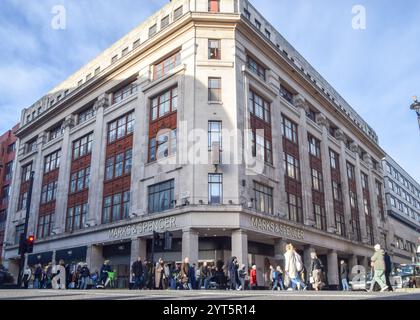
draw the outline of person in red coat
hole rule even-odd
[[[253,265],[251,270],[250,273],[250,284],[251,290],[256,290],[257,288],[257,269],[256,265]]]

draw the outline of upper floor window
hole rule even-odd
[[[244,13],[245,17],[249,20],[251,19],[251,13],[246,9],[244,9]]]
[[[375,190],[376,194],[378,197],[382,197],[382,183],[378,182],[380,181],[375,181]]]
[[[213,13],[217,13],[220,12],[220,0],[209,0],[208,3],[208,11]]]
[[[286,153],[284,153],[283,156],[285,172],[288,177],[296,180],[300,181],[300,169],[299,160],[293,156]]]
[[[54,213],[50,213],[39,217],[38,224],[37,232],[37,236],[40,240],[41,239],[51,236],[51,232],[53,228],[54,222]]]
[[[80,170],[71,174],[70,187],[70,193],[73,193],[82,191],[88,188],[89,188],[90,178],[90,166],[88,167]]]
[[[170,130],[169,128],[165,130],[161,130],[158,135],[150,140],[149,161],[152,162],[157,160],[166,158],[176,153],[177,147],[177,129]]]
[[[73,160],[75,160],[86,155],[91,153],[92,149],[93,133],[91,133],[73,142]]]
[[[209,79],[208,77],[208,101],[211,102],[220,102],[221,100],[221,78],[214,78],[210,77]]]
[[[46,156],[44,162],[44,173],[47,173],[54,170],[59,168],[60,162],[60,155],[61,151],[59,150]]]
[[[82,229],[85,227],[88,210],[88,205],[89,204],[85,203],[84,204],[73,206],[75,207],[68,208],[67,212],[66,225],[66,232],[70,232],[74,230],[77,230]]]
[[[109,181],[110,180],[121,177],[124,175],[127,175],[131,173],[132,163],[132,150],[130,149],[111,157],[106,160],[105,176],[105,180]]]
[[[250,90],[249,96],[250,102],[250,112],[259,118],[270,124],[271,124],[270,105],[267,101],[262,98],[262,97]]]
[[[220,60],[221,58],[221,40],[209,39],[208,42],[208,59],[215,60]]]
[[[357,194],[355,192],[351,191],[349,192],[350,200],[350,205],[352,209],[356,209],[357,207]]]
[[[293,93],[282,85],[280,85],[280,95],[290,103],[293,103]]]
[[[13,161],[10,162],[6,164],[5,173],[5,180],[11,180],[13,175]]]
[[[256,182],[254,182],[255,202],[255,209],[260,212],[271,214],[273,214],[274,209],[273,208],[273,188],[264,185]]]
[[[166,28],[169,24],[169,15],[165,16],[165,17],[161,19],[161,29]]]
[[[342,201],[342,195],[341,184],[336,181],[332,181],[333,197],[334,200],[338,201]]]
[[[59,124],[59,125],[55,127],[48,132],[49,141],[51,141],[59,137],[63,134],[64,130],[61,124]]]
[[[4,187],[3,186],[1,198],[2,202],[3,205],[7,204],[9,199],[10,193],[10,186],[8,185]]]
[[[129,48],[127,47],[123,49],[122,52],[122,57],[126,56],[128,54],[129,50]]]
[[[337,153],[330,149],[329,151],[330,159],[330,167],[333,169],[338,169],[339,167],[338,158],[339,160],[339,155]]]
[[[127,85],[126,85],[120,89],[119,89],[113,93],[113,104],[117,103],[134,94],[138,92],[138,86],[136,81],[135,81],[131,83]]]
[[[255,20],[255,26],[258,27],[256,28],[260,30],[261,28],[261,22],[256,19]]]
[[[116,56],[113,56],[111,60],[111,64],[112,64],[116,63],[118,59],[118,55],[114,55]],[[83,81],[82,79],[79,83],[80,83],[80,86],[83,82]]]
[[[209,121],[208,124],[208,149],[210,152],[213,148],[213,147],[214,142],[219,144],[219,149],[221,152],[222,148],[222,122],[220,121]]]
[[[87,121],[95,116],[95,111],[93,106],[90,107],[80,112],[77,116],[77,120],[78,124],[79,124],[83,123]]]
[[[34,139],[30,141],[26,144],[26,152],[29,153],[35,151],[36,151],[37,147],[37,138]]]
[[[307,113],[308,114],[306,114],[308,118],[312,120],[314,122],[316,122],[316,112],[310,109]]]
[[[368,188],[368,175],[364,174],[366,173],[361,172],[361,176],[362,188],[367,190]]]
[[[172,70],[181,64],[181,54],[179,50],[178,52],[174,54],[160,62],[154,65],[154,74],[153,79],[155,80],[159,79],[168,74]]]
[[[318,140],[314,137],[310,135],[308,135],[309,149],[310,154],[318,158],[322,157],[321,156],[320,151],[320,141]]]
[[[41,195],[41,204],[44,204],[55,200],[56,198],[57,190],[58,186],[58,182],[56,181],[49,183],[42,186]]]
[[[265,30],[265,36],[269,39],[271,39],[271,34],[266,28]]]
[[[130,112],[130,113],[123,116],[113,121],[108,124],[108,143],[111,143],[116,141],[117,140],[121,139],[130,134],[133,133],[134,129],[134,112]]]
[[[285,138],[294,143],[298,143],[298,137],[297,128],[297,124],[293,122],[284,116],[283,117],[283,134]]]
[[[121,219],[126,219],[129,217],[130,203],[130,191],[125,191],[125,192],[113,194],[104,198],[103,211],[103,223],[108,223],[123,220]]]
[[[95,77],[96,76],[100,73],[101,69],[100,67],[97,67],[94,72]]]
[[[26,182],[30,180],[30,176],[32,171],[32,162],[22,167],[22,182]]]
[[[323,182],[322,173],[319,171],[313,168],[312,168],[311,172],[312,180],[312,186],[314,190],[321,192],[323,192]]]
[[[183,12],[183,6],[178,7],[180,8],[175,9],[174,14],[174,21],[178,19],[182,16]]]
[[[177,110],[178,102],[178,87],[173,88],[168,90],[160,94],[151,100],[151,120],[154,121],[168,114]]]
[[[149,28],[149,38],[153,36],[157,33],[157,24],[153,25],[153,26]]]
[[[174,207],[174,180],[170,180],[165,182],[153,185],[148,187],[148,212],[153,213],[162,212],[170,209]]]
[[[209,174],[208,177],[208,188],[209,188],[208,192],[209,198],[208,200],[209,204],[222,204],[222,200],[223,198],[222,193],[223,179],[223,175],[221,174]]]
[[[7,149],[7,153],[11,153],[15,151],[16,149],[16,143],[11,143],[13,144],[8,145]]]
[[[247,65],[249,70],[265,81],[266,79],[266,69],[254,59],[249,56],[247,56]]]
[[[25,229],[25,224],[22,224],[15,227],[15,237],[14,241],[15,244],[19,244],[20,240],[21,234],[23,234]]]
[[[349,180],[354,180],[355,178],[355,168],[352,164],[348,163],[347,164],[347,175]]]
[[[253,131],[252,134],[252,148],[253,156],[257,158],[257,159],[265,162],[271,164],[273,163],[272,154],[272,149],[271,140],[267,139],[263,136],[259,134],[255,131]]]

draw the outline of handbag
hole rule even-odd
[[[310,278],[310,283],[313,284],[315,283],[314,278],[312,275]]]

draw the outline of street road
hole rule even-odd
[[[240,292],[226,291],[145,291],[113,290],[90,290],[86,291],[74,290],[16,290],[0,290],[0,300],[161,300],[165,301],[174,300],[182,301],[193,300],[223,300],[227,301],[242,300],[328,300],[420,300],[420,290],[404,290],[394,293],[379,293],[324,291],[319,292],[311,291],[298,292],[280,291],[275,292],[267,291],[244,291]]]

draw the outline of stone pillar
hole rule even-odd
[[[351,230],[350,219],[351,221],[351,209],[350,205],[349,186],[347,174],[347,169],[346,144],[345,146],[346,139],[344,134],[341,130],[337,130],[336,137],[340,142],[340,173],[341,179],[342,191],[344,210],[345,221],[346,233],[347,238],[350,238]]]
[[[63,139],[60,159],[60,163],[58,183],[58,189],[56,201],[55,218],[55,222],[54,231],[58,234],[65,232],[67,209],[67,204],[69,188],[70,173],[71,167],[72,154],[72,150],[70,138],[70,131],[74,125],[74,121],[71,115],[64,122],[62,126],[63,134]]]
[[[328,276],[327,274],[329,287],[331,289],[338,289],[339,285],[339,276],[338,263],[338,259],[337,252],[334,250],[330,250],[332,251],[329,251],[327,256],[328,270]]]
[[[96,119],[93,137],[90,175],[89,196],[89,208],[87,222],[93,225],[97,225],[101,223],[102,213],[102,203],[103,185],[105,161],[103,158],[105,155],[105,145],[104,136],[106,136],[103,131],[104,123],[103,119],[104,117],[104,110],[109,104],[108,96],[106,94],[99,97],[94,106],[94,109],[96,113]]]
[[[352,273],[354,267],[358,265],[357,256],[353,254],[353,255],[350,256],[348,262],[349,274],[349,278],[350,280],[356,275]]]
[[[87,248],[86,262],[91,273],[95,272],[96,270],[100,271],[100,269],[104,261],[103,254],[103,250],[102,246],[93,245],[89,245]]]
[[[147,239],[145,238],[135,238],[131,240],[131,244],[130,265],[130,279],[132,279],[131,264],[132,266],[133,262],[137,261],[138,257],[140,257],[142,262],[143,262],[148,259],[147,258],[147,249],[146,247],[147,243]]]
[[[309,277],[310,268],[311,264],[311,254],[312,252],[316,252],[315,248],[314,248],[310,245],[308,245],[304,247],[303,262],[307,271]]]
[[[284,260],[284,254],[286,251],[286,246],[287,242],[283,239],[281,238],[277,238],[279,239],[275,239],[274,246],[274,251],[275,259],[280,260]]]
[[[377,228],[381,227],[381,218],[379,212],[378,201],[378,197],[376,193],[376,189],[375,180],[374,174],[372,170],[373,165],[371,156],[366,154],[365,160],[368,165],[368,176],[369,190],[371,209],[373,229],[373,233],[374,239],[375,244],[381,241],[379,229]]]
[[[301,95],[297,95],[294,99],[294,105],[299,109],[300,113],[300,118],[298,131],[299,139],[300,168],[301,173],[302,191],[302,202],[304,217],[304,224],[308,226],[313,226],[315,223],[315,219],[313,210],[312,193],[312,182],[310,166],[309,153],[309,149],[307,129],[307,111],[309,111],[308,107],[305,100]]]
[[[355,174],[357,194],[358,205],[359,217],[361,233],[361,239],[363,243],[368,243],[367,234],[366,223],[366,219],[364,209],[363,198],[363,193],[361,177],[361,168],[360,161],[359,148],[356,144],[352,144],[351,147],[351,151],[355,153],[356,159],[355,170]]]
[[[189,229],[184,229],[182,233],[182,259],[183,261],[185,257],[188,257],[191,265],[194,263],[198,264],[199,239],[198,234],[195,230]]]
[[[330,158],[328,140],[328,132],[329,124],[327,120],[324,115],[319,115],[317,119],[317,123],[322,127],[322,135],[321,150],[322,166],[324,186],[325,204],[327,228],[327,232],[335,233],[337,229],[336,230],[336,225],[334,207],[333,191],[332,186],[331,173]]]
[[[248,269],[248,239],[247,235],[245,231],[241,229],[237,230],[233,230],[231,237],[232,255],[237,257],[239,265],[240,265],[244,264]]]
[[[53,250],[52,258],[51,261],[52,265],[56,265],[57,264],[56,259],[56,250]]]

